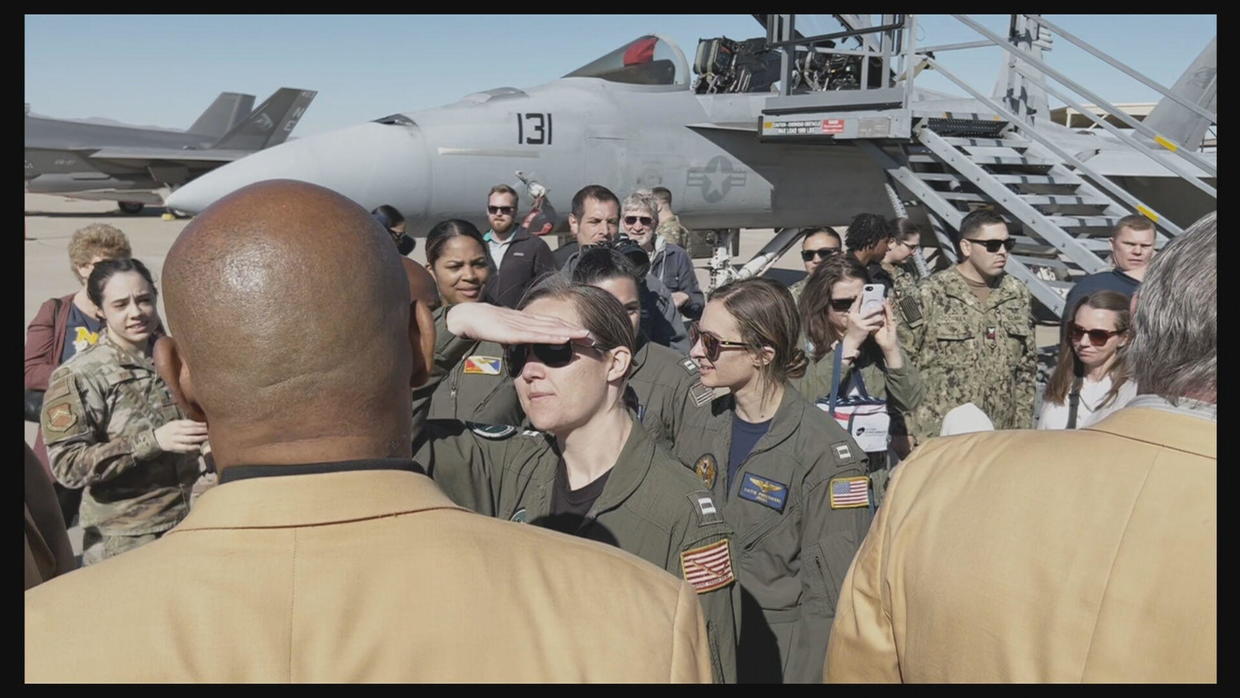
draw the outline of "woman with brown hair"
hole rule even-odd
[[[871,520],[865,454],[840,426],[798,393],[789,382],[803,373],[807,361],[798,346],[800,322],[789,290],[769,279],[759,278],[730,283],[712,292],[699,323],[691,326],[691,356],[699,365],[703,385],[730,391],[703,409],[690,412],[675,439],[675,455],[695,471],[736,533],[736,557],[742,600],[738,677],[741,682],[821,682],[826,646],[840,584]]]
[[[810,361],[805,376],[793,383],[801,393],[814,400],[845,426],[868,454],[877,503],[881,502],[891,463],[887,453],[889,449],[902,459],[909,451],[907,419],[924,397],[925,387],[917,371],[898,341],[898,324],[889,299],[881,307],[862,313],[861,298],[867,280],[866,269],[851,256],[837,255],[825,261],[810,278],[800,300],[800,309]]]
[[[1078,305],[1060,345],[1058,362],[1047,385],[1039,415],[1037,429],[1074,429],[1090,425],[1127,404],[1136,394],[1136,384],[1130,377],[1130,369],[1125,359],[1128,344],[1131,339],[1129,297],[1114,291],[1098,291],[1083,299]]]

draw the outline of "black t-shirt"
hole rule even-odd
[[[562,457],[558,463],[553,490],[551,514],[545,523],[546,527],[565,533],[575,534],[596,500],[602,493],[611,471],[608,471],[580,489],[571,491],[565,464]]]
[[[770,428],[772,420],[759,423],[750,423],[741,419],[734,411],[732,423],[732,436],[729,454],[727,487],[729,492],[735,475],[740,465],[748,456],[758,441]]]

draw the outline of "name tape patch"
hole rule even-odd
[[[501,374],[502,366],[502,359],[498,357],[478,356],[470,356],[465,359],[464,366],[464,373],[470,375],[484,375],[497,376]]]
[[[724,587],[733,582],[735,579],[730,552],[730,543],[727,538],[711,544],[681,552],[682,577],[700,594]]]
[[[788,485],[750,473],[745,473],[739,493],[740,498],[761,504],[782,513],[786,503]]]
[[[837,478],[830,481],[829,486],[830,508],[837,509],[867,507],[869,503],[869,476],[856,476],[858,477]]]

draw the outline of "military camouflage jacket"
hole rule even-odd
[[[790,386],[785,386],[785,393],[769,427],[737,471],[730,489],[727,485],[727,462],[732,436],[734,402],[731,394],[714,399],[707,409],[693,411],[676,438],[675,455],[695,472],[722,507],[723,516],[736,532],[737,562],[742,590],[742,612],[738,675],[741,681],[821,682],[828,638],[841,585],[853,557],[865,535],[871,519],[867,458],[856,443],[836,422],[806,400]]]
[[[996,429],[1031,429],[1034,408],[1037,349],[1032,325],[1030,293],[1022,283],[1010,275],[1004,275],[999,286],[992,291],[984,304],[973,294],[955,266],[932,275],[920,284],[918,292],[924,323],[916,335],[913,355],[926,386],[926,397],[914,414],[919,441],[938,435],[944,415],[955,407],[972,401],[990,418]]]
[[[69,488],[85,488],[79,512],[82,526],[96,527],[105,535],[142,535],[167,531],[188,514],[191,490],[198,475],[198,455],[163,452],[155,438],[153,430],[172,420],[184,418],[165,383],[157,376],[152,359],[130,353],[110,341],[106,331],[97,344],[75,355],[53,373],[45,397],[41,425],[46,441],[50,464],[57,481]]]
[[[673,215],[666,220],[659,224],[655,232],[669,242],[685,248],[688,241],[689,232],[680,222],[677,216]]]
[[[649,341],[642,337],[640,346],[634,355],[628,386],[636,402],[638,419],[654,440],[670,450],[688,411],[702,409],[713,397],[713,390],[701,384],[697,365],[692,359],[669,348]]]
[[[851,365],[845,368],[840,380],[842,385],[846,385],[856,371],[860,371],[861,379],[868,394],[887,401],[891,411],[907,414],[917,407],[925,395],[925,386],[916,367],[912,364],[903,347],[899,349],[904,359],[904,367],[897,369],[888,369],[883,362],[882,353],[871,339],[865,342],[859,355]],[[816,362],[811,361],[803,377],[791,380],[791,384],[804,396],[811,401],[828,398],[834,377],[834,353],[829,351]]]
[[[414,390],[414,412],[428,410],[428,419],[459,419],[488,424],[522,424],[524,415],[506,366],[503,348],[499,344],[460,339],[448,332],[445,320],[449,306],[441,306],[434,311],[436,334],[436,357],[447,356],[450,343],[467,342],[473,346],[453,348],[452,356],[459,356],[464,348],[464,356],[453,365],[444,367],[445,373],[438,383]]]
[[[635,423],[597,500],[575,534],[612,544],[691,582],[699,593],[706,620],[716,681],[736,682],[736,622],[739,591],[734,578],[732,532],[711,497],[698,480]],[[491,427],[450,420],[431,420],[415,438],[415,459],[453,501],[480,513],[499,518],[539,525],[551,514],[554,483],[560,460],[553,436],[514,427]]]
[[[899,314],[897,327],[898,337],[902,347],[907,348],[912,346],[916,338],[915,333],[923,323],[917,289],[917,277],[911,273],[902,265],[883,263],[882,267],[890,274],[893,280],[893,288],[889,295],[894,311]]]

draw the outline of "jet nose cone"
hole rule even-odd
[[[246,156],[195,179],[172,193],[165,201],[167,207],[196,214],[225,196],[249,184],[270,179],[291,179],[309,182],[335,190],[369,210],[381,204],[394,205],[408,218],[417,218],[426,210],[429,197],[428,159],[422,134],[416,126],[368,123],[293,141]]]

